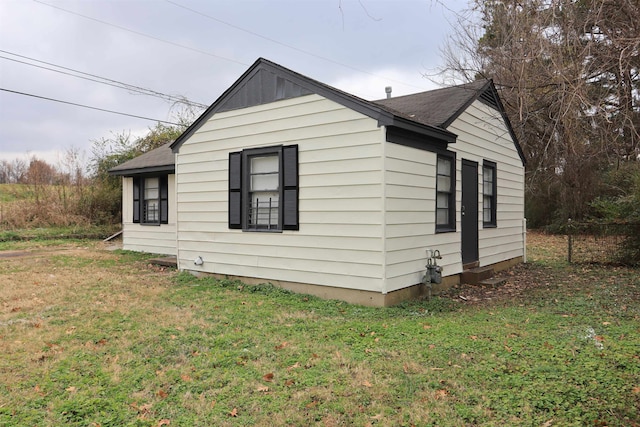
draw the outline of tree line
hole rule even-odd
[[[601,219],[621,221],[640,221],[640,4],[634,0],[472,0],[470,9],[463,14],[448,44],[443,49],[445,63],[440,75],[468,82],[478,78],[490,78],[494,80],[526,157],[526,215],[532,227],[555,227],[571,219]]]
[[[121,223],[122,180],[118,177],[110,176],[107,171],[113,167],[146,152],[171,142],[181,134],[190,121],[190,115],[179,115],[181,125],[166,125],[158,123],[142,136],[133,138],[129,132],[116,133],[93,141],[88,161],[83,153],[75,149],[68,149],[56,166],[34,156],[24,159],[4,160],[0,161],[0,184],[21,184],[16,199],[0,205],[0,227],[11,229],[56,226],[85,225],[109,225]]]
[[[54,165],[33,155],[26,158],[16,158],[12,160],[4,159],[0,161],[0,184],[37,184],[50,185],[70,183],[75,184],[81,184],[86,177],[82,166],[79,151],[74,149],[68,149],[64,156],[64,161],[59,165]]]
[[[527,160],[525,180],[525,214],[531,227],[558,229],[570,218],[577,220],[596,219],[621,222],[640,222],[640,5],[637,0],[471,0],[469,9],[461,14],[447,45],[443,49],[443,66],[439,73],[443,80],[470,81],[480,78],[493,78]],[[94,221],[120,221],[121,180],[107,175],[108,169],[176,138],[199,112],[183,111],[178,114],[178,126],[155,125],[144,137],[134,138],[124,132],[94,141],[87,167],[78,169],[78,156],[71,154],[62,171],[37,159],[26,162],[0,162],[0,182],[40,182],[74,184],[83,189],[78,212]]]

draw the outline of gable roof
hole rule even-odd
[[[445,128],[455,120],[467,106],[477,98],[478,94],[486,90],[490,83],[490,80],[481,80],[462,85],[449,87],[413,94],[378,100],[374,102],[388,108],[402,112],[417,121],[430,124],[438,127]]]
[[[443,145],[455,142],[456,135],[446,130],[430,124],[416,120],[401,112],[377,103],[368,101],[305,76],[260,57],[239,79],[216,100],[172,145],[173,152],[178,152],[181,145],[215,113],[225,111],[257,105],[308,94],[315,93],[363,114],[377,120],[380,126],[393,126],[420,134],[430,139],[441,141]]]
[[[445,129],[476,100],[480,101],[496,110],[502,117],[513,141],[522,163],[526,165],[526,159],[492,80],[483,79],[468,83],[414,94],[378,100],[373,102],[389,109],[398,111],[414,120],[440,128]]]
[[[175,173],[175,156],[182,144],[216,113],[238,109],[306,95],[315,93],[377,120],[379,125],[411,132],[430,142],[434,146],[440,146],[445,149],[448,143],[455,143],[457,135],[445,129],[472,103],[477,99],[497,110],[501,115],[508,129],[523,164],[527,162],[502,104],[494,84],[491,80],[478,80],[470,83],[413,94],[374,101],[368,101],[305,76],[263,58],[259,59],[172,143],[167,144],[113,168],[108,172],[113,175],[133,175],[143,173],[164,172]]]
[[[108,172],[112,175],[117,175],[129,176],[144,173],[164,172],[171,173],[175,173],[175,155],[171,149],[171,141],[159,147],[112,168]]]

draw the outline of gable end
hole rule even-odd
[[[500,114],[508,130],[520,158],[523,166],[526,166],[526,158],[518,139],[514,131],[511,123],[506,113],[506,111],[495,86],[492,79],[488,88],[480,94],[479,100],[484,103],[497,110]]]
[[[480,101],[494,109],[500,111],[500,107],[499,102],[496,97],[496,95],[493,91],[489,90],[485,90],[480,94],[479,99]]]
[[[443,128],[447,128],[456,119],[476,100],[477,100],[495,110],[499,113],[505,124],[514,143],[516,149],[523,165],[526,165],[526,158],[515,133],[501,101],[494,83],[493,80],[488,80],[486,84],[479,90],[475,96],[469,98],[465,104],[442,125]]]
[[[246,80],[236,88],[236,90],[226,98],[219,106],[216,112],[221,112],[244,108],[252,106],[270,103],[275,101],[289,99],[301,96],[312,94],[312,91],[265,69],[256,69],[252,75],[248,76]]]
[[[217,112],[233,110],[311,94],[317,94],[328,99],[376,120],[379,126],[397,126],[448,142],[455,142],[455,135],[442,128],[406,119],[383,107],[302,75],[263,58],[260,58],[199,117],[179,136],[171,146],[173,152],[178,153],[181,145]]]
[[[479,89],[472,92],[473,96],[468,96],[465,102],[452,114],[449,117],[441,126],[446,129],[454,121],[472,104],[475,100],[480,98],[488,92],[492,91],[493,86],[491,81],[487,80],[485,84]],[[493,108],[499,111],[497,104]],[[490,97],[493,95],[487,95]]]

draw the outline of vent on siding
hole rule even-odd
[[[486,89],[479,97],[480,100],[484,103],[492,107],[497,110],[500,110],[499,104],[497,100],[494,92],[489,89]]]

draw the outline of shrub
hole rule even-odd
[[[640,162],[634,161],[622,163],[604,174],[603,185],[603,195],[597,198],[590,204],[592,221],[615,223],[625,225],[621,228],[625,237],[623,241],[621,250],[622,256],[621,263],[632,264],[640,264]]]

